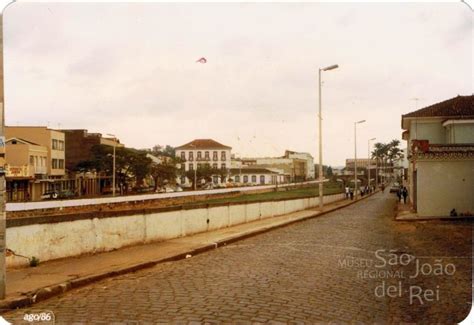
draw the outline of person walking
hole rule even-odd
[[[406,187],[404,186],[402,190],[402,193],[401,193],[403,197],[404,201],[404,204],[406,204],[407,197],[408,195],[408,191]]]
[[[346,185],[345,190],[346,199],[349,199],[350,193],[349,195],[350,189],[349,191],[349,186],[347,186]]]
[[[354,198],[354,193],[352,189],[350,189],[350,199],[353,200]]]
[[[402,188],[399,187],[396,194],[397,194],[398,200],[398,202],[401,202],[402,194]]]

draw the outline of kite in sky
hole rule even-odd
[[[202,57],[195,62],[197,63],[202,63],[203,64],[207,62],[206,58]]]

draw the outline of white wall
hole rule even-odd
[[[474,160],[464,160],[462,161],[417,161],[417,212],[420,217],[449,216],[451,210],[455,208],[458,213],[469,211],[474,214]]]
[[[276,187],[276,185],[263,185],[261,186],[252,186],[235,188],[193,191],[166,193],[158,193],[141,195],[137,195],[114,197],[105,197],[89,199],[60,200],[52,201],[30,202],[6,203],[6,211],[19,211],[39,209],[60,208],[78,206],[84,206],[113,203],[135,201],[140,201],[153,200],[165,198],[181,197],[199,195],[208,195],[238,191],[242,192],[259,190],[264,189],[271,189]],[[311,181],[307,182],[294,184],[279,184],[278,187],[292,187],[299,186],[303,184],[314,184],[319,183],[316,181]]]
[[[178,210],[166,212],[104,218],[97,218],[56,223],[38,224],[7,228],[7,247],[18,254],[30,257],[34,256],[44,261],[90,253],[108,251],[129,245],[165,240],[223,228],[243,223],[285,214],[317,206],[319,201],[316,197],[281,201],[274,201],[184,210]],[[10,255],[7,259],[7,267],[14,267],[27,265],[27,259]],[[324,204],[343,199],[345,194],[337,194],[324,197]]]

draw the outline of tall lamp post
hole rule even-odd
[[[354,122],[354,143],[355,147],[354,156],[354,191],[355,199],[357,199],[357,131],[356,133],[357,128],[357,124],[360,124],[365,122],[367,120],[362,120],[360,121]]]
[[[5,190],[6,184],[4,168],[5,161],[4,156],[4,150],[0,160],[0,299],[4,299],[6,294],[6,258],[5,254],[6,244],[6,223],[5,200]],[[3,14],[0,14],[0,130],[1,146],[5,149],[4,138],[4,87],[3,60]]]
[[[321,84],[322,86],[321,79],[321,71],[327,71],[332,70],[338,68],[338,64],[333,64],[335,65],[328,66],[324,68],[319,68],[319,124],[319,168],[318,172],[319,190],[319,207],[322,208],[323,206],[323,174],[322,143],[322,107]]]
[[[116,145],[117,139],[115,135],[111,134],[106,134],[109,136],[113,137],[114,142],[113,149],[113,168],[112,187],[112,195],[115,196],[116,188]]]
[[[376,138],[375,137],[368,140],[368,164],[367,168],[368,176],[368,187],[370,192],[370,183],[371,181],[370,176],[371,178],[370,171],[370,165],[371,161],[370,156],[370,142],[374,140],[376,140]]]

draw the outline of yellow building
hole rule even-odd
[[[5,160],[7,168],[6,173],[8,201],[39,200],[42,194],[53,191],[58,191],[67,189],[74,190],[74,181],[66,179],[65,164],[65,150],[66,146],[64,133],[60,131],[55,130],[42,126],[5,126],[6,148],[6,153]]]
[[[37,144],[20,138],[10,138],[5,141],[5,148],[4,146],[6,164],[5,167],[5,172],[7,187],[6,189],[8,201],[26,201],[32,199],[38,199],[43,192],[39,183],[35,183],[35,179],[40,179],[45,177],[47,173],[47,156],[48,151],[46,147]]]

